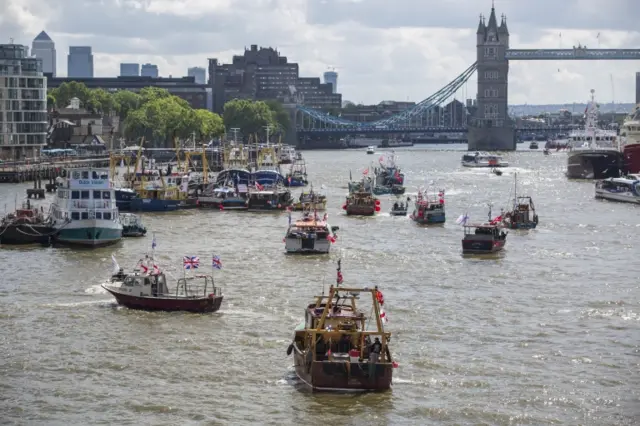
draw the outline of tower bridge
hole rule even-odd
[[[526,129],[516,129],[514,122],[508,114],[508,77],[510,61],[553,60],[640,60],[640,49],[592,49],[581,45],[568,49],[510,49],[506,17],[503,15],[499,25],[494,6],[487,22],[481,15],[476,34],[477,61],[437,92],[401,113],[371,122],[359,122],[348,120],[297,104],[294,113],[294,122],[298,136],[313,135],[341,136],[355,134],[424,133],[442,132],[468,132],[468,149],[473,150],[516,150],[516,132]],[[458,120],[445,119],[446,111],[444,105],[452,99],[456,93],[477,71],[477,94],[473,113]],[[554,131],[565,131],[569,128],[550,127],[541,130]]]

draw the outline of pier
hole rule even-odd
[[[52,180],[61,175],[65,169],[90,166],[97,167],[109,167],[109,159],[106,155],[101,157],[65,159],[50,159],[32,162],[28,161],[10,162],[0,162],[0,183],[18,183],[42,180]]]

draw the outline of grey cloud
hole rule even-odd
[[[311,24],[334,24],[339,22],[354,21],[369,26],[380,28],[390,28],[407,26],[420,27],[470,28],[477,26],[479,13],[489,16],[490,8],[469,0],[441,0],[437,2],[421,0],[369,0],[356,2],[341,0],[308,0],[308,19]],[[517,31],[519,25],[526,24],[540,28],[594,29],[628,30],[633,31],[637,30],[637,16],[630,12],[636,9],[635,0],[610,0],[604,3],[596,0],[505,0],[498,3],[496,10],[499,16],[504,13],[508,16],[508,24]],[[475,6],[469,7],[472,2]]]

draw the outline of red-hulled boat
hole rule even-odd
[[[627,144],[623,148],[624,166],[626,173],[633,174],[640,173],[640,103],[625,120],[621,130],[621,136],[625,136]]]
[[[207,313],[219,311],[223,298],[220,287],[215,287],[213,277],[209,275],[197,275],[193,277],[185,277],[179,279],[175,290],[170,291],[167,286],[165,273],[159,272],[153,273],[135,272],[131,274],[123,274],[122,271],[113,276],[110,284],[102,285],[104,289],[114,296],[118,304],[133,309],[149,311],[181,311],[199,313]],[[201,283],[195,283],[198,279]]]
[[[464,236],[462,243],[463,254],[483,254],[494,253],[503,250],[506,243],[506,237],[508,232],[504,232],[499,224],[491,222],[483,224],[474,224],[464,225]]]

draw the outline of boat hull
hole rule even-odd
[[[140,198],[136,198],[131,200],[130,205],[130,211],[153,212],[159,212],[174,211],[180,209],[182,201],[180,200],[145,199]]]
[[[430,224],[441,224],[446,222],[446,213],[428,213],[422,216],[418,216],[414,213],[411,217],[416,223],[425,225]]]
[[[102,287],[115,297],[117,303],[130,309],[149,311],[170,311],[168,312],[178,311],[198,313],[209,313],[218,311],[222,305],[223,296],[191,298],[148,297],[144,297],[129,295],[115,291],[105,286]]]
[[[137,226],[123,226],[122,235],[124,237],[141,237],[145,236],[147,232],[146,228],[144,228]]]
[[[331,242],[325,239],[314,239],[292,238],[285,238],[285,249],[287,253],[294,254],[326,254],[330,252]]]
[[[302,211],[307,209],[310,210],[324,211],[326,208],[326,199],[325,201],[319,202],[313,202],[305,203],[297,202],[292,205],[292,210],[295,211]]]
[[[632,143],[624,146],[623,151],[625,172],[629,173],[640,173],[640,143]]]
[[[610,201],[622,202],[627,203],[636,204],[640,204],[640,196],[636,196],[629,192],[618,193],[599,189],[596,189],[595,196],[596,199],[604,199]]]
[[[371,216],[375,215],[376,211],[375,210],[375,206],[370,207],[366,206],[347,206],[346,209],[346,213],[347,215],[358,216]]]
[[[247,200],[241,197],[235,198],[225,198],[225,199],[214,197],[198,197],[198,206],[202,208],[212,208],[224,210],[247,210]]]
[[[0,225],[0,244],[11,245],[47,244],[49,244],[51,240],[55,240],[56,231],[53,227],[46,225],[41,225],[35,224],[33,225],[19,224],[5,226]]]
[[[514,223],[510,223],[506,226],[510,229],[517,230],[519,229],[523,230],[534,229],[538,226],[536,222],[516,222]]]
[[[620,177],[623,166],[623,157],[622,153],[616,150],[595,150],[573,151],[569,153],[567,163],[567,177],[571,179],[604,179],[612,177]]]
[[[295,177],[286,178],[284,184],[287,187],[303,187],[308,185],[308,181],[306,179]]]
[[[390,213],[391,216],[407,216],[407,211],[405,210],[399,210],[393,211],[393,209]]]
[[[294,352],[295,367],[296,375],[303,383],[314,391],[327,392],[336,391],[334,392],[355,391],[366,392],[385,391],[391,389],[393,368],[392,363],[378,363],[371,365],[367,362],[359,363],[348,362],[316,361],[307,362],[304,355]],[[370,378],[369,372],[373,373]]]
[[[486,254],[498,252],[504,249],[506,241],[502,240],[481,240],[463,239],[462,244],[463,254]]]
[[[58,230],[56,242],[65,244],[92,247],[98,247],[111,245],[116,243],[122,239],[123,228],[121,224],[113,221],[105,220],[86,219],[84,220],[75,220],[61,226]]]
[[[137,197],[136,193],[133,190],[125,188],[114,189],[116,205],[119,211],[131,211],[131,201]]]

